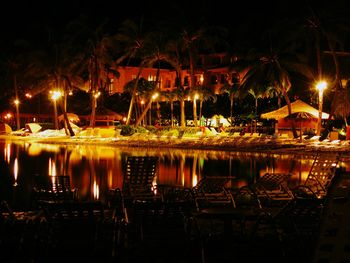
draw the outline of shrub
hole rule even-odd
[[[127,125],[123,125],[122,127],[121,125],[121,130],[120,134],[124,136],[129,136],[135,133],[135,128],[133,126]]]

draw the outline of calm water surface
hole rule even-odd
[[[91,200],[95,199],[104,200],[109,189],[113,189],[122,186],[123,176],[123,167],[128,156],[159,156],[159,163],[157,177],[158,184],[182,187],[193,187],[204,176],[233,176],[232,187],[236,188],[252,183],[260,176],[267,172],[293,172],[290,185],[296,185],[305,179],[311,166],[313,159],[312,155],[304,156],[296,156],[287,154],[255,153],[198,150],[143,148],[127,148],[103,146],[81,145],[56,145],[4,140],[0,142],[0,199],[9,201],[14,208],[30,207],[30,198],[35,176],[64,175],[70,175],[72,187],[78,188],[79,196],[82,200]],[[341,164],[346,170],[347,165],[343,163]]]

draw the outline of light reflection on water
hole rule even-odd
[[[78,189],[79,197],[83,200],[104,199],[108,190],[122,186],[123,174],[123,166],[127,156],[159,156],[159,164],[156,185],[170,185],[184,187],[193,187],[203,176],[233,176],[232,187],[240,187],[253,182],[264,173],[269,172],[293,173],[291,184],[296,185],[305,179],[313,161],[312,156],[297,157],[288,154],[254,153],[215,151],[205,151],[185,149],[133,148],[127,148],[103,146],[81,145],[60,145],[33,143],[18,141],[0,141],[0,154],[1,169],[0,178],[0,198],[7,200],[14,206],[30,206],[30,197],[35,175],[45,176],[52,175],[70,175],[72,187]]]

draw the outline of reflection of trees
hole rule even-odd
[[[65,174],[71,177],[73,187],[78,188],[80,197],[84,199],[93,197],[94,182],[99,185],[100,197],[103,198],[108,190],[122,187],[124,164],[127,156],[159,156],[159,163],[158,178],[160,184],[188,187],[192,187],[196,176],[198,181],[204,176],[234,176],[234,187],[245,185],[253,181],[258,176],[266,172],[290,172],[294,173],[293,183],[297,183],[300,178],[304,179],[312,163],[312,156],[306,156],[300,155],[296,156],[288,154],[259,153],[222,151],[205,151],[186,149],[134,148],[85,145],[61,145],[53,149],[44,144],[32,144],[39,148],[40,154],[30,155],[31,163],[39,164],[34,167],[27,167],[28,163],[22,160],[22,151],[28,151],[30,147],[18,143],[19,161],[20,171],[28,171],[32,174],[37,173],[47,175],[47,158],[56,156],[57,174]],[[25,184],[26,176],[20,173],[21,185]],[[3,149],[7,149],[7,144],[3,144]],[[6,166],[12,167],[13,161]],[[41,165],[43,158],[46,165]],[[13,160],[14,151],[10,160]]]

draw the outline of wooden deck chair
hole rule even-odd
[[[153,198],[157,193],[156,175],[157,169],[158,157],[133,156],[127,157],[126,167],[124,172],[124,176],[122,193],[124,199],[130,199],[134,200],[137,199]]]
[[[335,155],[323,154],[318,154],[315,158],[307,178],[302,186],[310,194],[314,195],[318,198],[322,198],[326,196],[327,191],[331,184],[336,173],[336,169],[339,161],[339,155],[333,154]]]
[[[276,201],[291,200],[293,199],[293,195],[292,191],[288,188],[288,181],[291,176],[291,173],[266,173],[261,177],[251,186],[253,190],[256,194],[259,199],[263,199],[260,201]]]
[[[197,185],[192,188],[192,192],[196,205],[197,210],[201,210],[202,206],[203,207],[222,205],[226,205],[233,206],[233,202],[232,197],[226,188],[233,177],[224,177],[216,176],[214,177],[205,177],[200,180]]]
[[[78,193],[77,189],[71,187],[70,176],[66,175],[59,175],[57,176],[45,176],[47,177],[36,176],[35,181],[35,185],[33,189],[34,195],[34,199],[37,201],[46,201],[50,200],[54,201],[63,200],[74,200],[78,198]]]

